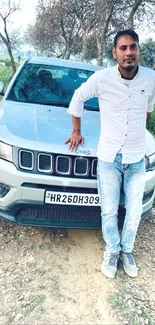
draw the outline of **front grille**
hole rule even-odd
[[[33,168],[33,164],[34,158],[33,159],[34,155],[33,152],[24,150],[20,150],[19,153],[19,167],[23,169],[30,170],[34,169]]]
[[[62,155],[49,153],[45,153],[21,149],[19,150],[18,165],[15,161],[17,168],[31,171],[34,173],[45,173],[50,175],[57,176],[80,178],[84,178],[88,179],[89,178],[96,179],[97,171],[97,159],[92,157],[82,157],[71,155]]]
[[[94,159],[92,163],[92,166],[91,175],[95,177],[97,176],[97,159]]]
[[[87,208],[87,210],[84,206],[83,208],[78,207],[78,209],[73,210],[68,208],[62,207],[57,208],[53,207],[48,208],[46,207],[39,206],[29,205],[29,207],[24,207],[19,210],[17,215],[16,217],[21,219],[42,220],[61,221],[80,222],[84,222],[89,224],[91,222],[99,223],[100,224],[101,219],[101,215],[100,208],[96,208],[96,206],[93,210],[92,207]]]
[[[74,174],[78,176],[86,176],[88,173],[88,159],[86,158],[77,158],[75,159],[74,170]]]
[[[52,172],[52,155],[48,154],[44,154],[40,153],[38,155],[38,171],[43,172]]]
[[[56,159],[56,172],[59,174],[65,175],[66,174],[70,174],[71,170],[71,159],[69,157],[61,156],[57,156]]]

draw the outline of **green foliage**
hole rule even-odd
[[[107,45],[105,53],[105,57],[106,57],[111,60],[115,60],[113,58],[112,52],[113,44],[112,42],[109,42]]]
[[[147,126],[147,128],[155,137],[155,108],[150,119]]]
[[[9,59],[7,59],[5,60],[5,64],[7,67],[11,67],[11,63]]]
[[[148,39],[144,42],[141,45],[141,53],[147,67],[153,68],[155,64],[155,41],[154,41],[150,38]]]
[[[0,62],[6,63],[5,64],[5,66],[10,67],[11,67],[11,63],[9,57],[7,56],[0,56]]]
[[[6,90],[9,83],[12,77],[12,69],[11,67],[1,66],[0,67],[0,81],[4,83],[4,91]],[[0,101],[2,100],[3,96],[0,96]]]
[[[5,89],[6,89],[12,77],[12,69],[11,67],[1,66],[0,67],[0,81],[4,83],[5,87]]]

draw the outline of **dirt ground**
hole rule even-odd
[[[124,324],[139,325],[147,324],[151,325],[155,324],[155,209],[149,221],[141,224],[138,234],[135,249],[135,257],[140,268],[140,276],[136,279],[129,278],[124,272],[120,263],[118,274],[116,279],[108,279],[101,273],[100,268],[104,246],[100,231],[82,230],[59,230],[25,227],[7,224],[0,220],[0,325],[29,325],[78,324],[85,325],[89,324],[110,325],[120,325]]]

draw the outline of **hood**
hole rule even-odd
[[[20,103],[8,101],[5,101],[5,107],[4,111],[0,110],[1,128],[1,136],[3,133],[4,141],[14,145],[32,149],[36,148],[36,150],[51,150],[51,146],[53,147],[55,152],[61,145],[61,153],[66,152],[66,146],[64,146],[64,142],[69,138],[72,132],[72,126],[71,115],[66,112],[67,108],[63,107],[34,104]],[[87,155],[91,149],[91,155],[95,155],[100,133],[100,119],[99,112],[86,111],[82,119],[82,133],[85,138],[85,148],[79,147],[79,154]],[[155,151],[155,139],[146,129],[146,154],[151,156]]]
[[[62,145],[70,136],[72,132],[72,124],[71,115],[66,112],[68,108],[62,107],[41,105],[13,102],[9,101],[5,101],[5,106],[3,118],[3,122],[5,122],[5,126],[11,134],[11,139],[13,139],[13,136],[20,138],[24,141],[35,141],[36,145],[40,143],[47,144]],[[99,114],[98,112],[86,111],[82,120],[83,135],[86,139],[86,148],[96,148],[99,138],[100,127]],[[95,138],[94,135],[94,128],[95,130]],[[93,122],[93,128],[92,125],[92,120]]]

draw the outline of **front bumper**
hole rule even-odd
[[[96,193],[96,180],[91,180],[68,178],[63,178],[44,175],[38,175],[27,172],[19,172],[13,164],[0,159],[0,183],[7,185],[10,189],[8,193],[0,199],[0,217],[7,221],[23,225],[27,225],[47,227],[76,228],[81,228],[100,229],[101,225],[101,218],[100,207],[62,205],[46,204],[44,203],[45,193],[46,190],[58,190],[62,192],[68,191],[86,193]],[[142,217],[148,216],[153,204],[155,196],[155,170],[146,173],[146,180],[144,197],[143,202],[143,213]],[[125,214],[124,203],[124,198],[122,195],[120,203],[119,215],[120,219]]]

